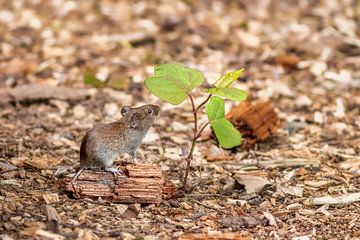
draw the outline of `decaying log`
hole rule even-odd
[[[280,126],[280,122],[272,106],[271,102],[266,102],[254,104],[248,101],[244,101],[236,107],[231,110],[225,117],[241,132],[242,136],[246,141],[245,142],[250,145],[263,140],[267,139],[271,134],[275,133]]]
[[[65,187],[67,191],[73,192],[75,197],[98,197],[111,198],[114,202],[125,203],[154,203],[159,204],[162,198],[162,189],[164,185],[164,181],[161,170],[154,165],[150,164],[129,164],[118,167],[122,171],[121,175],[115,177],[113,173],[104,171],[88,170],[83,170],[75,182],[71,182],[70,178],[66,179]]]

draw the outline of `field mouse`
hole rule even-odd
[[[124,106],[121,110],[122,118],[117,121],[105,124],[101,124],[88,131],[82,140],[80,150],[80,168],[73,178],[72,181],[73,183],[84,169],[98,169],[100,168],[113,173],[116,175],[120,174],[119,170],[112,167],[114,160],[118,159],[121,154],[129,154],[133,162],[136,162],[136,151],[142,140],[158,115],[160,108],[155,105],[144,105],[139,107],[133,108],[129,106]]]

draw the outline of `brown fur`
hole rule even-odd
[[[110,169],[114,160],[115,160],[122,154],[129,154],[134,161],[136,151],[147,131],[152,125],[160,110],[158,106],[152,105],[144,105],[144,106],[133,108],[126,106],[122,108],[121,112],[123,116],[120,120],[106,124],[101,124],[88,131],[82,140],[80,150],[80,169],[91,168],[99,168]],[[75,176],[73,181],[74,181],[77,176]]]

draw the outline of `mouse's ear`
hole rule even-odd
[[[137,113],[135,113],[131,116],[130,123],[131,128],[136,128],[138,126],[139,118],[140,120],[140,115]]]
[[[124,116],[128,113],[130,112],[131,108],[130,106],[124,106],[121,110],[121,115]]]

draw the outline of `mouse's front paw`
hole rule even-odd
[[[112,172],[115,176],[120,175],[121,171],[122,170],[115,169],[117,168],[109,167],[104,169],[106,170],[104,171]]]

